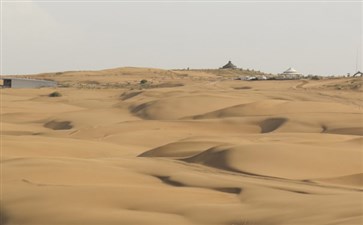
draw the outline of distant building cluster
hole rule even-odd
[[[275,75],[269,74],[271,75],[267,75],[263,73],[260,74],[262,75],[248,76],[243,76],[236,78],[239,80],[281,80],[296,79],[300,79],[304,76],[296,70],[293,68],[291,67],[279,74]],[[230,61],[228,61],[228,63],[220,68],[221,69],[236,69],[239,68]]]
[[[241,80],[284,80],[305,79],[316,79],[314,80],[329,78],[329,79],[333,78],[346,77],[363,77],[363,72],[358,71],[352,75],[349,72],[345,77],[344,75],[340,76],[335,75],[329,76],[324,76],[314,75],[308,74],[310,75],[304,75],[299,72],[295,69],[291,67],[281,73],[273,75],[274,74],[268,74],[262,73],[258,75],[252,76],[246,74],[245,76],[241,76],[236,79]],[[229,62],[220,68],[221,69],[236,69],[243,70],[241,69],[240,69],[230,61],[227,61]],[[249,71],[251,70],[246,70]],[[258,70],[257,73],[259,72]]]

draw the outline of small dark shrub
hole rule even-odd
[[[142,85],[147,83],[148,81],[144,79],[140,81],[141,86]]]
[[[61,97],[62,95],[62,94],[56,91],[51,93],[50,92],[49,97]]]

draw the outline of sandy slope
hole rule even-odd
[[[154,69],[123,68],[100,71],[69,72],[54,74],[44,74],[39,76],[67,83],[69,87],[56,89],[64,96],[50,99],[47,95],[55,89],[1,89],[1,124],[2,137],[1,150],[2,186],[1,207],[1,225],[57,225],[182,224],[206,225],[213,224],[273,225],[288,224],[362,224],[363,156],[363,134],[362,93],[360,88],[361,79],[310,81],[235,81],[204,71],[169,71]],[[150,85],[141,87],[138,82],[142,79],[148,79]],[[171,86],[177,82],[182,85]],[[120,84],[117,88],[112,83]]]

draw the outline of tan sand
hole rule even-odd
[[[218,75],[217,71],[171,71],[147,68],[119,68],[99,71],[68,72],[38,75],[38,77],[56,80],[65,87],[56,88],[62,97],[47,97],[55,88],[31,89],[1,89],[1,124],[2,128],[1,159],[2,176],[1,225],[121,225],[177,224],[184,225],[308,225],[339,224],[354,225],[363,224],[363,108],[362,79],[357,78],[311,81],[242,81],[232,80],[233,71],[225,72],[228,76]],[[138,83],[143,79],[149,81],[144,86]]]

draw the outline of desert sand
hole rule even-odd
[[[322,80],[247,81],[233,80],[233,72],[217,73],[210,71],[177,71],[143,68],[119,68],[107,70],[40,74],[34,77],[57,80],[61,87],[34,89],[1,89],[1,191],[1,225],[162,225],[328,225],[338,224],[355,225],[363,224],[363,97],[362,78],[353,78]],[[51,98],[47,95],[56,90],[63,96]],[[139,84],[142,79],[147,80],[146,84]]]

